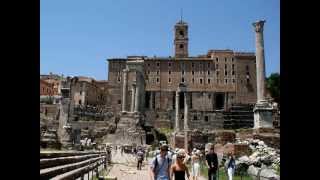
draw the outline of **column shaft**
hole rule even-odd
[[[175,116],[175,129],[177,132],[180,131],[179,122],[179,93],[180,92],[176,91],[176,99],[175,103],[176,103],[175,107],[176,111]]]
[[[136,91],[135,93],[136,89],[134,85],[132,87],[131,101],[131,112],[135,111],[134,110],[135,101],[135,97]]]
[[[123,87],[122,92],[123,90],[122,95],[122,111],[126,111],[127,97],[127,72],[126,68],[123,72]]]
[[[139,100],[140,96],[140,88],[138,82],[138,80],[136,86],[135,103],[134,112],[138,112],[140,108],[139,109],[140,98]]]

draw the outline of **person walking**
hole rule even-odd
[[[185,153],[178,153],[177,156],[175,163],[171,166],[170,171],[170,176],[172,180],[174,176],[174,180],[185,180],[185,176],[187,175],[188,180],[190,176],[187,166],[184,164],[184,160],[186,156]]]
[[[167,156],[168,146],[166,145],[162,145],[160,148],[160,152],[151,162],[150,166],[151,176],[151,180],[170,180],[169,174],[172,160]]]
[[[141,170],[142,164],[144,158],[144,154],[142,150],[139,149],[137,153],[137,169],[140,170]]]
[[[229,152],[228,155],[227,159],[225,163],[225,168],[227,172],[228,178],[230,180],[232,180],[234,175],[234,172],[236,167],[235,160],[234,156],[232,152]]]
[[[191,173],[193,180],[198,180],[198,178],[200,175],[200,152],[201,154],[200,150],[198,150],[192,155],[191,160]]]
[[[208,180],[216,180],[216,175],[218,168],[218,160],[217,155],[214,151],[214,147],[213,144],[210,148],[209,152],[206,156],[206,165],[208,168]]]

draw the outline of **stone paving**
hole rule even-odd
[[[151,158],[148,158],[148,161],[144,160],[142,168],[142,170],[137,170],[136,164],[137,162],[134,156],[130,154],[123,153],[123,155],[121,155],[120,151],[113,151],[112,154],[112,167],[108,175],[109,176],[113,177],[117,177],[117,180],[151,180],[151,175],[149,169],[149,163],[151,160]],[[197,179],[200,180],[204,180],[207,178],[201,177]],[[192,179],[191,177],[190,180]]]

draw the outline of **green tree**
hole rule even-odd
[[[276,103],[280,104],[280,74],[278,73],[272,73],[267,79],[267,88],[270,93],[270,94]]]

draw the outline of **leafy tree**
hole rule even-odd
[[[267,88],[270,93],[270,94],[276,103],[280,104],[280,74],[278,73],[272,73],[267,79]]]

